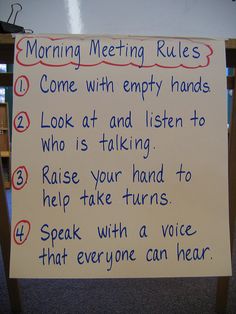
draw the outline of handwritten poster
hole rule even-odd
[[[224,42],[215,40],[172,38],[116,36],[112,37],[100,36],[21,35],[16,37],[15,49],[12,178],[12,202],[13,206],[10,277],[33,278],[117,278],[150,277],[225,276],[231,275],[228,215],[226,89]]]

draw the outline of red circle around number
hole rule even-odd
[[[28,91],[29,89],[29,80],[27,76],[23,75],[22,75],[18,77],[15,82],[14,87],[14,94],[20,97],[24,96]],[[16,87],[18,82],[20,79],[24,80],[26,83],[26,89],[22,92],[24,93],[20,93],[18,92]]]
[[[22,133],[24,132],[29,128],[30,124],[30,120],[28,115],[27,112],[23,111],[22,111],[18,113],[14,119],[13,124],[16,131]],[[16,120],[20,115],[24,115],[26,119],[27,123],[26,127],[21,129],[18,128],[16,124]]]
[[[29,235],[31,227],[30,222],[27,220],[20,220],[15,226],[13,236],[14,242],[18,245],[22,245],[27,239]],[[22,224],[20,223],[28,225],[28,230],[25,237],[23,241],[19,242],[16,238],[16,230],[19,224]]]
[[[28,180],[28,172],[25,166],[20,166],[16,168],[12,175],[12,185],[15,190],[21,190],[26,184]],[[26,178],[25,177],[25,182],[20,186],[16,186],[14,181],[14,177],[16,173],[19,169],[23,169],[21,170],[24,171]]]

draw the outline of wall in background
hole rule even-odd
[[[230,0],[132,0],[119,0],[119,1],[107,0],[17,0],[23,7],[23,11],[18,14],[17,20],[17,24],[33,30],[36,33],[70,33],[99,34],[103,33],[110,34],[127,34],[177,36],[207,37],[236,38],[236,1]],[[16,1],[12,1],[0,0],[0,20],[6,21],[10,14],[11,10],[10,5]]]
[[[22,5],[23,9],[17,16],[16,24],[20,25],[27,29],[31,29],[36,33],[58,33],[65,34],[69,33],[86,34],[131,34],[140,35],[173,36],[208,37],[227,38],[236,38],[236,1],[230,0],[116,0],[24,0],[12,1],[0,0],[0,20],[7,21],[11,11],[11,5],[17,1]],[[12,102],[11,89],[6,89],[6,101],[8,101],[11,115]],[[229,117],[231,107],[229,105]]]

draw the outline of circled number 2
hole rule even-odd
[[[28,115],[27,112],[23,111],[21,111],[15,116],[14,121],[14,127],[16,131],[22,133],[24,132],[29,128],[30,124],[30,120]]]

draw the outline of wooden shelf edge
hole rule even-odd
[[[227,49],[236,49],[236,39],[229,39],[225,41],[226,50]]]
[[[1,34],[0,39],[0,44],[10,44],[14,45],[15,39],[12,34]]]
[[[6,189],[10,189],[11,187],[11,182],[9,181],[5,181],[4,184],[4,188]]]
[[[9,157],[10,157],[10,151],[1,151],[0,153],[0,157],[4,158]]]

